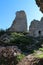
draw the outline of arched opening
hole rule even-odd
[[[41,35],[41,31],[39,29],[38,33],[40,37]]]

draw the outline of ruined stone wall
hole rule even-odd
[[[24,11],[17,11],[16,14],[15,21],[14,19],[13,23],[10,28],[9,31],[22,32],[26,32],[27,30],[27,20],[26,15]]]
[[[40,21],[36,20],[33,20],[30,25],[29,30],[31,36],[35,36],[35,37],[39,36],[43,36],[43,19],[42,17]]]

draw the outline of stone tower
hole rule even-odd
[[[9,31],[15,32],[13,31],[18,32],[26,32],[27,30],[27,20],[26,15],[24,11],[17,11],[16,14],[15,21],[14,19],[13,23],[9,29]]]

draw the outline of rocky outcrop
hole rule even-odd
[[[17,64],[18,65],[37,65],[39,61],[40,60],[31,55],[29,55],[25,57],[22,61]]]
[[[4,43],[10,43],[10,40],[11,36],[7,34],[3,34],[0,38],[0,44],[2,40]]]
[[[14,32],[12,31],[19,32],[26,32],[27,30],[27,22],[26,13],[23,11],[17,11],[16,14],[16,16],[13,22],[13,23],[9,29],[9,31],[11,31]]]
[[[12,55],[15,56],[15,54],[18,55],[21,53],[20,48],[19,50],[17,46],[5,46],[7,47],[3,46],[0,46],[0,58],[2,54],[3,56],[7,57]],[[4,54],[5,54],[5,55],[4,56]]]
[[[3,47],[5,46],[0,46],[0,65],[14,65],[12,64],[16,65],[17,61],[16,56],[21,54],[20,48],[19,50],[17,46],[9,46]]]
[[[36,58],[30,54],[31,55],[26,56],[22,61],[17,64],[18,65],[43,65],[43,58]]]

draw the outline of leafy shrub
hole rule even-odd
[[[28,37],[26,36],[22,33],[13,33],[12,32],[11,37],[10,43],[11,43],[18,46],[22,51],[26,51],[27,50],[27,46],[26,48],[27,44],[28,46],[34,44],[35,41],[34,41],[33,37]]]
[[[0,36],[4,34],[5,32],[6,31],[1,29],[0,32]]]
[[[39,50],[43,52],[43,48],[39,48]]]
[[[21,55],[17,55],[17,60],[20,61],[26,56],[23,54],[19,54]]]

